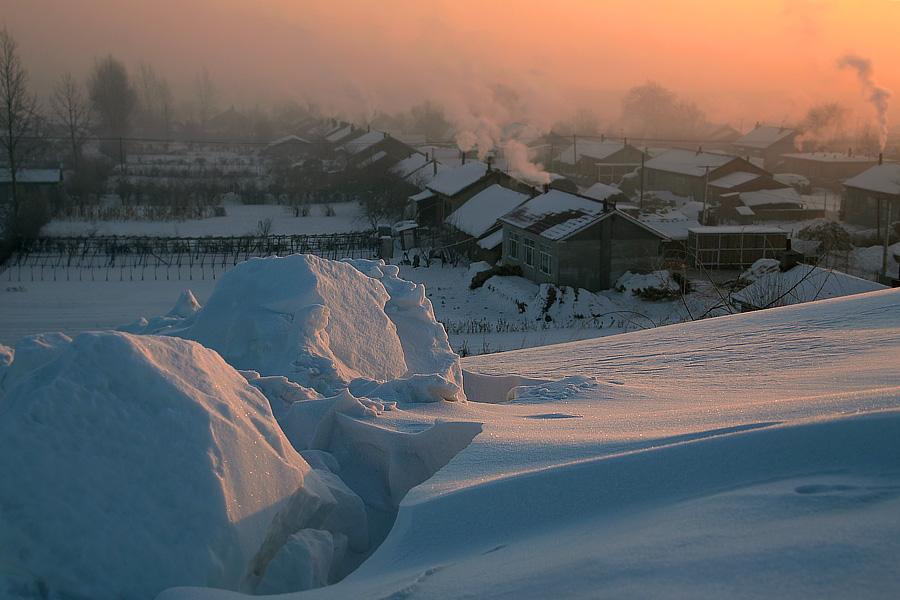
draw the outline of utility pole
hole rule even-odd
[[[579,181],[580,185],[580,177],[579,164],[577,150],[577,134],[573,134],[573,157],[576,177]]]
[[[641,160],[640,188],[639,214],[643,214],[644,196],[644,187],[645,171],[644,167],[645,159],[645,155],[646,154],[642,153]]]

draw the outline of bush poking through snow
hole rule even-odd
[[[474,290],[482,287],[487,280],[494,276],[513,276],[522,277],[522,270],[520,266],[516,265],[503,265],[501,266],[496,266],[488,270],[478,272],[472,279],[472,281],[469,287]]]

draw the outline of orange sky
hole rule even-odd
[[[776,124],[799,119],[811,104],[837,100],[853,108],[853,118],[865,122],[875,119],[853,71],[837,67],[837,58],[849,52],[871,60],[877,85],[900,93],[900,1],[891,0],[632,0],[623,3],[597,0],[340,0],[5,0],[1,19],[18,42],[35,91],[44,94],[64,70],[84,78],[94,59],[111,53],[132,68],[141,60],[152,64],[184,96],[189,95],[191,78],[206,65],[222,96],[221,103],[241,106],[310,99],[352,118],[378,110],[399,111],[428,97],[443,104],[456,119],[526,120],[544,127],[586,105],[606,119],[615,120],[619,113],[618,98],[628,88],[653,80],[703,107],[711,120],[727,122],[746,131],[758,120]],[[514,91],[514,102],[498,106],[490,89],[499,83]],[[897,98],[889,113],[892,127],[900,121]]]

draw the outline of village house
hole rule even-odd
[[[557,156],[556,165],[559,172],[569,177],[582,186],[588,186],[598,182],[608,184],[618,183],[624,176],[640,167],[646,156],[642,151],[629,144],[605,139],[597,141],[576,138],[572,144]]]
[[[16,188],[20,206],[27,202],[39,199],[47,201],[51,206],[59,202],[63,198],[62,183],[62,173],[60,169],[17,169],[16,174]],[[7,169],[0,169],[0,204],[6,204],[12,201],[13,188],[11,171]]]
[[[841,205],[841,219],[850,224],[873,228],[882,229],[885,225],[900,220],[900,163],[882,163],[871,167],[860,174],[845,181],[843,185],[845,189]]]
[[[808,179],[813,186],[839,189],[841,182],[857,175],[877,164],[877,160],[865,156],[835,153],[814,152],[812,153],[793,153],[783,155],[783,163],[780,168],[784,172],[802,175]]]
[[[730,155],[673,148],[645,162],[644,169],[644,178],[646,189],[651,191],[658,190],[667,191],[682,197],[689,197],[695,201],[704,202],[707,208],[713,205],[717,199],[717,195],[727,190],[732,191],[737,186],[751,186],[758,179],[760,184],[776,187],[784,187],[773,180],[770,173],[742,158]]]
[[[663,261],[662,248],[667,236],[615,209],[609,202],[599,202],[557,190],[552,190],[530,200],[499,219],[502,227],[504,265],[520,265],[525,277],[537,283],[546,283],[598,291],[611,288],[619,277],[627,271],[638,272],[649,272],[659,268]]]
[[[445,219],[445,224],[454,234],[454,243],[458,252],[467,255],[474,261],[481,260],[494,264],[500,259],[502,236],[502,231],[498,219],[530,199],[531,195],[514,191],[497,184],[494,184],[471,197],[469,200]]]
[[[420,224],[440,226],[448,216],[458,209],[477,193],[495,184],[532,196],[534,192],[532,187],[493,167],[489,164],[478,161],[468,161],[458,167],[438,174],[427,184],[423,192],[410,197],[414,217]]]
[[[734,221],[740,224],[751,224],[763,221],[800,221],[824,217],[824,208],[808,208],[802,197],[794,188],[786,187],[779,189],[767,189],[733,193],[722,196],[719,210],[720,220],[726,219]]]
[[[295,135],[288,135],[275,140],[269,143],[259,151],[259,155],[263,158],[275,161],[283,159],[294,160],[313,154],[315,150],[315,146],[312,142]]]
[[[756,158],[762,160],[764,168],[770,171],[783,171],[779,167],[783,161],[782,155],[797,152],[795,141],[800,131],[783,127],[758,125],[755,129],[733,142],[732,147],[735,154],[748,158]]]
[[[385,132],[370,130],[362,135],[344,143],[336,149],[336,156],[347,166],[353,166],[362,165],[368,167],[372,167],[376,165],[385,170],[395,165],[402,160],[407,159],[419,152],[415,149]]]

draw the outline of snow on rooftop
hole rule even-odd
[[[478,240],[477,245],[482,248],[489,250],[496,248],[502,243],[503,235],[502,229],[498,229],[498,230]]]
[[[622,191],[616,187],[598,182],[586,189],[580,192],[581,195],[597,201],[602,201],[618,194],[622,194]]]
[[[356,154],[365,150],[386,138],[386,134],[380,131],[373,130],[367,132],[360,136],[341,145],[337,150],[352,154]]]
[[[805,264],[799,264],[783,272],[778,267],[778,261],[771,259],[761,259],[749,268],[750,272],[765,272],[755,282],[734,294],[732,299],[736,304],[756,308],[771,308],[887,289],[884,285],[836,271]]]
[[[742,171],[736,171],[709,182],[709,187],[716,187],[724,189],[729,189],[749,182],[761,177],[760,175]]]
[[[405,178],[426,164],[426,155],[419,153],[414,153],[413,155],[399,162],[391,168],[391,172],[395,175],[401,178]]]
[[[352,125],[347,125],[330,134],[326,138],[326,140],[333,143],[339,141],[355,131],[355,127]]]
[[[801,208],[803,204],[801,195],[794,188],[783,188],[781,189],[752,191],[740,193],[740,200],[746,206],[751,207],[755,207],[776,204],[791,204]]]
[[[812,153],[791,153],[782,155],[782,157],[813,162],[830,163],[863,163],[876,164],[878,160],[866,156],[858,155],[851,155],[839,153],[817,152]]]
[[[623,143],[611,140],[600,141],[580,140],[575,144],[571,145],[559,154],[557,160],[563,163],[572,165],[576,163],[580,158],[585,157],[602,160],[612,155],[621,150],[625,147]]]
[[[598,202],[558,190],[551,190],[532,199],[502,217],[501,221],[537,234],[547,239],[557,241],[604,217],[604,205]],[[612,214],[611,210],[606,214]]]
[[[696,176],[701,176],[734,160],[739,160],[736,156],[676,148],[672,148],[645,162],[645,168]]]
[[[871,167],[860,174],[845,181],[844,186],[858,188],[864,190],[893,195],[900,195],[900,164],[896,163],[885,163]]]
[[[671,211],[663,215],[646,215],[641,217],[641,222],[666,235],[669,239],[676,240],[687,240],[689,230],[700,226],[698,219],[694,217],[690,217],[678,211]]]
[[[488,165],[484,163],[476,161],[467,161],[466,163],[451,170],[440,173],[436,176],[428,183],[427,187],[434,192],[450,197],[454,196],[484,178],[488,170]]]
[[[445,219],[445,223],[449,224],[475,238],[479,238],[496,224],[497,219],[511,211],[528,200],[529,196],[495,184],[476,194]]]
[[[308,144],[308,141],[296,135],[291,134],[277,139],[271,142],[267,145],[270,147],[276,146],[287,143]]]
[[[761,149],[766,148],[784,139],[796,136],[798,132],[792,129],[782,127],[764,126],[761,125],[756,128],[734,142],[734,145],[739,146]]]

